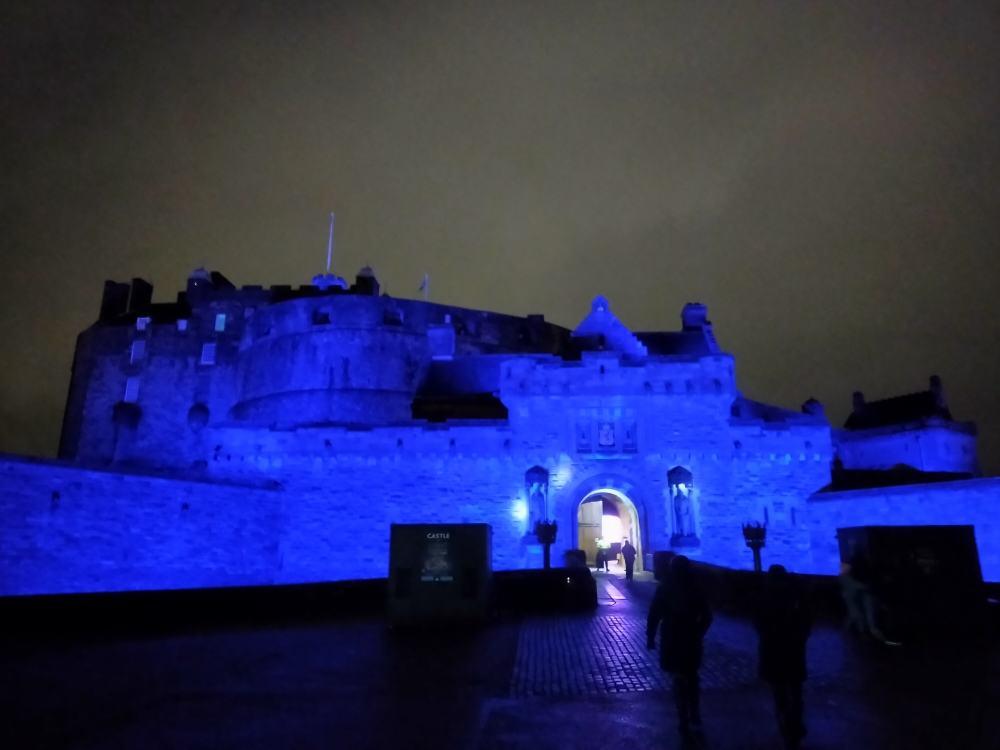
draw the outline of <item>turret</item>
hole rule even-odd
[[[152,300],[153,286],[141,278],[133,278],[132,280],[127,311],[131,313],[137,312],[151,304]]]
[[[130,288],[128,284],[105,280],[99,319],[104,322],[113,320],[127,311]]]
[[[707,318],[707,307],[700,303],[687,303],[682,310],[682,325],[684,331],[689,331],[702,329],[709,324]]]
[[[864,409],[866,404],[864,396],[862,392],[858,391],[853,393],[853,412],[860,412]]]
[[[380,286],[372,268],[367,265],[358,272],[356,278],[356,282],[351,291],[357,295],[378,296],[380,291]]]
[[[825,408],[821,402],[814,398],[810,398],[801,406],[802,412],[811,416],[825,419]]]
[[[936,404],[938,408],[946,408],[946,402],[941,379],[938,375],[934,375],[930,377],[929,384],[929,390],[935,395]]]

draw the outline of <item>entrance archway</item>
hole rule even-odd
[[[635,571],[643,571],[643,530],[640,523],[640,515],[635,505],[626,494],[616,489],[604,488],[591,491],[582,498],[577,506],[576,519],[577,535],[575,540],[578,548],[586,553],[588,566],[595,566],[599,538],[611,545],[612,554],[617,555],[625,539],[630,540],[637,552]]]

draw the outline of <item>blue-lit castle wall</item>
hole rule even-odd
[[[531,533],[535,520],[550,518],[560,523],[554,557],[578,544],[576,524],[580,502],[598,492],[618,498],[635,515],[640,553],[670,549],[731,568],[750,566],[740,524],[753,520],[768,524],[767,559],[801,571],[836,572],[835,528],[870,523],[974,523],[987,578],[1000,580],[994,480],[951,481],[916,488],[842,491],[838,483],[865,472],[864,446],[885,454],[885,437],[908,430],[944,430],[961,438],[932,469],[953,480],[969,465],[970,427],[951,424],[940,394],[858,406],[844,430],[832,430],[821,405],[811,399],[797,412],[749,400],[737,390],[734,359],[719,348],[703,305],[685,306],[679,331],[634,334],[617,320],[602,297],[573,332],[544,321],[387,297],[367,268],[350,288],[234,287],[218,274],[195,274],[175,304],[153,304],[145,282],[106,285],[100,320],[79,337],[58,462],[0,456],[0,595],[308,582],[386,576],[390,524],[412,522],[484,522],[492,525],[495,569],[540,566],[541,550]],[[927,419],[895,430],[883,424],[901,408],[925,408]]]
[[[820,493],[810,498],[807,511],[812,537],[812,563],[816,572],[836,572],[839,562],[839,549],[835,534],[836,529],[859,526],[934,525],[974,525],[984,580],[1000,582],[1000,478],[980,478],[929,484],[920,484]]]
[[[87,468],[63,462],[1,456],[0,465],[0,594],[58,593],[244,585],[277,582],[281,567],[281,538],[285,525],[286,495],[276,488],[255,488],[226,483],[157,477],[118,469]]]

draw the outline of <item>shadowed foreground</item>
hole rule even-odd
[[[378,617],[251,630],[220,628],[202,633],[78,639],[16,635],[5,641],[0,668],[0,731],[8,748],[458,748],[474,750],[626,747],[630,750],[681,747],[665,682],[655,665],[655,654],[642,648],[643,620],[651,583],[639,581],[630,589],[614,575],[599,574],[600,605],[594,614],[504,619],[481,633],[393,634]],[[1000,735],[988,708],[999,704],[997,648],[969,643],[948,653],[923,649],[869,649],[831,627],[819,626],[810,644],[811,679],[806,689],[807,748],[997,748]],[[756,642],[746,621],[722,615],[705,640],[704,747],[723,748],[780,748],[768,690],[756,678]]]

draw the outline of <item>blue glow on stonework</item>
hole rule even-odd
[[[517,500],[513,503],[512,510],[512,514],[515,520],[522,521],[526,520],[528,516],[528,510],[527,503],[522,500]]]
[[[557,487],[564,487],[569,483],[572,477],[572,467],[568,463],[568,458],[566,458],[565,462],[561,462],[551,476],[551,483]]]

